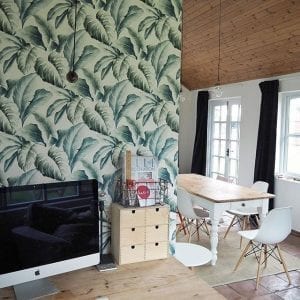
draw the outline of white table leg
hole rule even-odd
[[[262,207],[258,207],[258,210],[260,219],[260,223],[262,223],[262,222],[266,216],[268,212],[269,206],[269,199],[263,199],[262,203]]]
[[[210,210],[209,216],[210,216],[212,227],[211,225],[210,238],[211,247],[212,257],[211,264],[214,265],[215,265],[217,260],[217,256],[218,234],[218,226],[221,215],[223,210],[215,206],[214,209]]]

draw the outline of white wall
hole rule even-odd
[[[180,114],[179,141],[178,139],[179,155],[179,173],[190,173],[191,169],[192,156],[193,152],[193,148],[195,135],[196,121],[196,111],[197,107],[196,103],[197,95],[197,91],[189,91],[183,87],[184,101],[183,99],[179,102]]]
[[[223,98],[230,97],[240,96],[242,109],[241,122],[240,155],[239,178],[239,184],[247,186],[251,185],[253,181],[256,149],[258,126],[260,110],[261,94],[259,87],[259,83],[265,80],[277,79],[275,78],[255,80],[234,84],[226,85],[222,86],[223,94]],[[197,91],[190,91],[183,89],[186,100],[180,103],[180,119],[179,142],[179,172],[182,173],[190,172],[195,134],[196,112]],[[300,90],[300,73],[277,77],[280,81],[280,92],[289,91]],[[280,203],[287,201],[287,203],[290,196],[283,191],[280,195]],[[300,184],[298,184],[298,191],[300,188]],[[300,214],[300,207],[297,209]],[[209,91],[214,90],[211,87]]]

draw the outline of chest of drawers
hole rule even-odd
[[[169,208],[167,205],[149,206],[151,207],[126,208],[118,204],[114,203],[112,205],[112,253],[117,264],[119,265],[150,260],[168,258],[168,253]]]

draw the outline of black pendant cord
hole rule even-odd
[[[72,70],[74,73],[75,69],[74,71],[75,61],[75,51],[76,41],[77,25],[77,0],[75,0],[75,11],[74,20],[75,18],[74,24],[74,28],[73,45],[73,49],[72,66]]]
[[[219,18],[218,27],[219,31],[218,42],[218,85],[220,85],[220,68],[221,52],[221,1],[223,0],[220,0],[219,3]]]

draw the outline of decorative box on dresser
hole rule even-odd
[[[120,265],[144,261],[167,258],[168,254],[169,206],[167,205],[160,205],[145,207],[124,207],[118,204],[114,203],[112,205],[112,253],[116,263]]]

